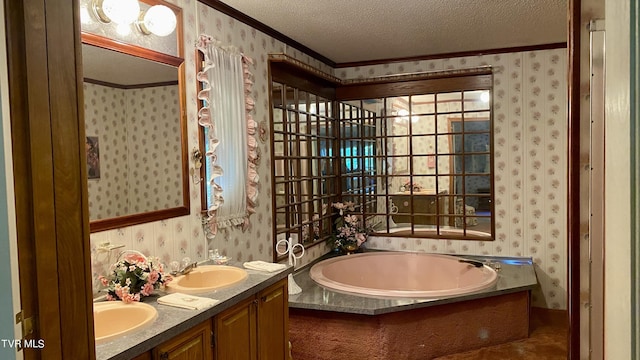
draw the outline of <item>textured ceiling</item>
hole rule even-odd
[[[220,1],[266,25],[337,63],[368,61],[453,53],[565,42],[567,27],[567,0],[561,0],[341,0],[312,1],[308,0],[223,0]]]

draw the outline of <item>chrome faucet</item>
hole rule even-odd
[[[169,273],[173,276],[185,275],[189,273],[194,269],[197,268],[197,262],[192,262],[194,263],[188,263],[180,270],[174,269],[176,270],[171,271],[171,273]]]

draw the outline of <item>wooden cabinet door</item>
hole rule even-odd
[[[287,359],[288,349],[288,288],[287,277],[281,281],[258,293],[258,346],[259,360],[280,360]]]
[[[256,302],[255,297],[252,297],[223,312],[218,315],[215,320],[215,333],[216,341],[215,346],[216,360],[257,360],[256,319]]]
[[[199,360],[212,359],[211,338],[211,322],[208,320],[164,343],[154,349],[154,359],[159,360]]]
[[[432,225],[436,224],[436,216],[437,212],[435,195],[427,195],[416,194],[412,195],[395,195],[391,197],[393,204],[397,206],[398,210],[398,214],[393,215],[394,222],[399,223],[411,223],[425,225]],[[441,209],[445,209],[444,208],[441,204]],[[413,217],[407,214],[413,214]],[[404,215],[397,215],[399,214],[406,214]]]
[[[137,356],[131,360],[150,360],[152,359],[151,352],[146,352],[142,354]]]

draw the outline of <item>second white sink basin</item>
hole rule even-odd
[[[178,292],[188,294],[197,294],[216,290],[232,286],[241,282],[247,278],[248,274],[244,269],[231,266],[219,265],[204,265],[196,268],[187,274],[175,277],[166,287],[166,291],[171,293]]]
[[[126,304],[121,301],[107,301],[93,304],[94,320],[94,332],[96,344],[103,343],[133,332],[141,330],[152,323],[157,317],[157,311],[154,307],[147,304],[136,302]]]

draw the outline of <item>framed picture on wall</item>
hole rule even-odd
[[[87,167],[88,179],[100,179],[100,168],[99,145],[99,140],[98,136],[87,136],[86,139],[86,145],[85,143],[86,151]]]

